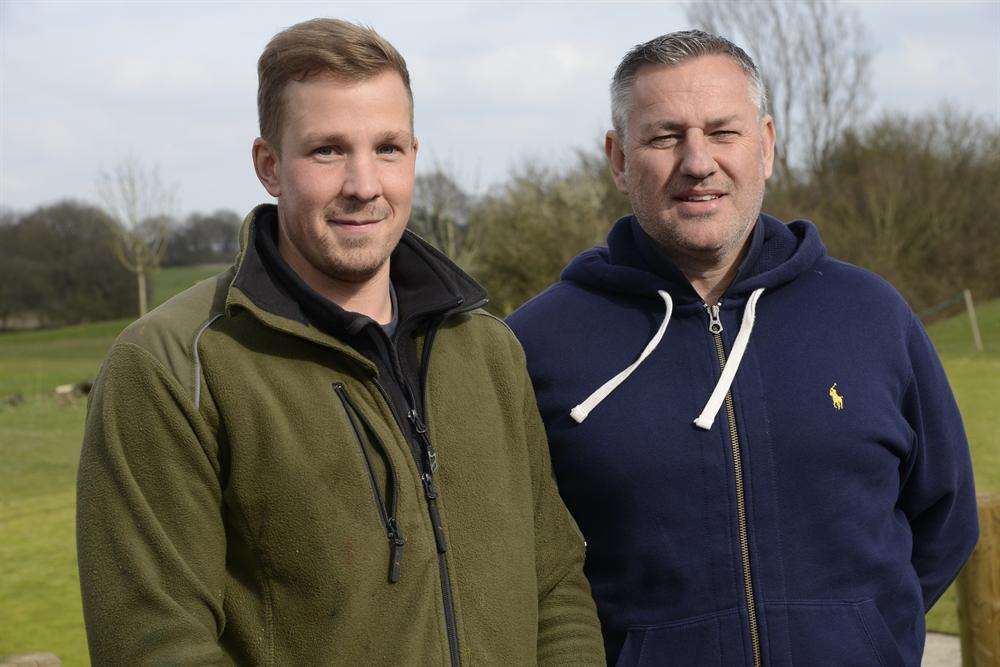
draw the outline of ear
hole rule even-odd
[[[258,178],[270,195],[277,198],[281,193],[280,181],[278,175],[279,154],[262,138],[258,137],[254,142],[252,148],[252,160]]]
[[[776,131],[773,120],[772,115],[766,115],[761,121],[761,128],[763,139],[763,155],[765,171],[765,180],[772,176],[776,141]]]
[[[605,144],[605,152],[616,187],[623,193],[627,194],[624,174],[625,170],[625,164],[624,147],[616,131],[611,130],[606,133]]]

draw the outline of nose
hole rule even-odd
[[[702,180],[712,175],[716,169],[716,164],[710,150],[709,144],[703,132],[697,129],[690,129],[681,145],[681,160],[680,169],[683,174],[697,180]]]
[[[341,193],[344,197],[364,201],[370,201],[382,194],[381,182],[376,164],[368,156],[356,155],[349,160],[345,169],[345,175]]]

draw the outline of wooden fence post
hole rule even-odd
[[[975,347],[978,352],[983,352],[983,344],[974,306],[970,289],[964,289],[963,294],[967,311],[970,321]]]
[[[1000,665],[1000,495],[981,495],[977,497],[980,528],[979,541],[969,561],[958,577],[958,609],[961,637],[962,667],[983,667]]]

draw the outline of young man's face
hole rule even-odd
[[[628,196],[641,227],[672,256],[729,259],[738,253],[759,213],[766,180],[771,174],[775,136],[771,117],[760,118],[751,97],[750,80],[734,61],[723,55],[702,56],[674,66],[648,65],[639,70],[633,84],[624,145],[619,137],[609,134],[607,148],[617,186]]]
[[[255,150],[255,158],[261,178],[270,193],[278,199],[280,236],[279,243],[283,256],[298,273],[317,271],[333,281],[365,283],[387,267],[387,260],[400,238],[410,215],[417,143],[411,129],[409,98],[400,75],[390,70],[362,81],[344,81],[325,74],[289,83],[283,93],[286,111],[281,137],[281,150],[270,169],[270,179]]]

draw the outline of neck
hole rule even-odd
[[[722,265],[709,265],[677,262],[679,268],[705,303],[711,305],[717,304],[726,290],[735,279],[739,264],[746,251],[746,246],[733,259]]]
[[[285,261],[308,286],[324,297],[332,301],[345,310],[365,315],[382,325],[388,324],[392,318],[392,306],[390,294],[390,263],[388,259],[379,267],[373,275],[361,282],[344,281],[331,277],[314,267],[281,232],[278,247],[279,253]]]
[[[734,281],[741,262],[748,252],[751,236],[748,234],[742,243],[730,252],[706,254],[675,249],[671,252],[664,249],[665,254],[671,259],[706,304],[713,305],[717,304],[726,290]]]

